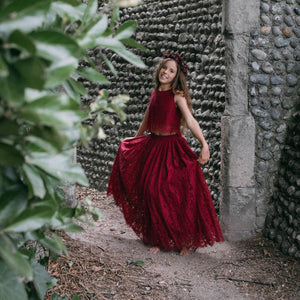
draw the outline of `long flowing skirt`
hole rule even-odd
[[[107,193],[109,195],[113,195],[116,205],[119,206],[124,215],[126,222],[135,232],[146,245],[156,246],[167,251],[174,249],[182,250],[183,248],[194,249],[223,241],[223,238],[211,197],[196,154],[192,151],[183,137],[177,135],[161,136],[151,134],[127,139],[121,142],[111,173]]]

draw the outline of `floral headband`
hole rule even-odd
[[[166,53],[163,55],[163,59],[167,59],[168,58],[172,59],[176,61],[180,67],[181,70],[186,77],[188,73],[188,68],[182,57],[181,58],[178,54],[174,53]]]

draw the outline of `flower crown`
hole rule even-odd
[[[181,58],[178,54],[174,53],[166,53],[163,55],[163,59],[165,59],[169,58],[175,60],[180,67],[181,70],[186,77],[188,73],[188,68],[182,57]]]

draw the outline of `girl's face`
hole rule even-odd
[[[168,60],[161,68],[159,72],[159,80],[160,84],[169,87],[171,87],[171,84],[173,80],[177,73],[177,65],[175,61],[173,60]]]

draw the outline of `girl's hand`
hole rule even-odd
[[[210,157],[209,147],[207,143],[203,145],[198,160],[200,164],[204,164],[207,163]]]

